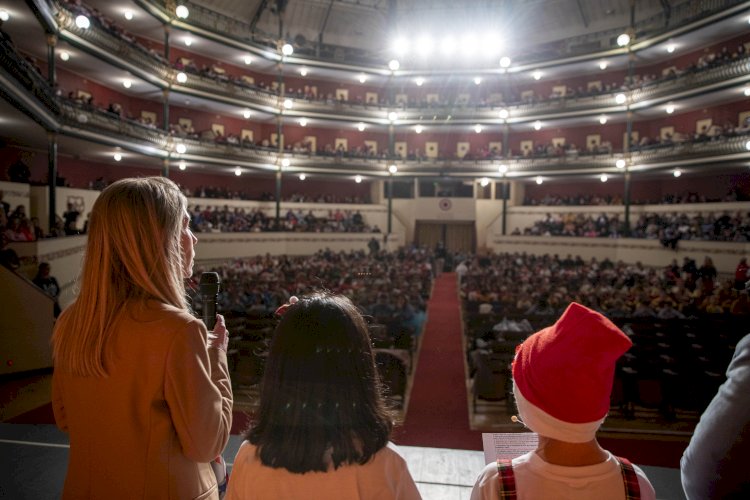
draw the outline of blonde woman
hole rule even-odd
[[[221,315],[211,336],[202,322],[190,314],[186,303],[184,279],[191,277],[196,239],[190,230],[186,199],[175,184],[163,177],[118,180],[101,193],[92,210],[78,298],[60,317],[53,335],[53,407],[58,427],[70,434],[70,456],[63,498],[108,498],[201,499],[218,497],[216,477],[209,463],[225,449],[231,426],[232,395],[226,360],[227,332]]]

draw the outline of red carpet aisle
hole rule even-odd
[[[419,357],[404,425],[395,432],[394,441],[401,445],[477,450],[482,450],[481,433],[470,430],[461,335],[460,302],[458,296],[456,273],[443,273],[435,281],[432,295],[428,303],[427,316]]]

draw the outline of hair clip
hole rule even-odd
[[[276,316],[281,317],[286,311],[290,306],[295,304],[300,300],[295,296],[291,296],[288,302],[280,306],[276,309],[275,314]]]

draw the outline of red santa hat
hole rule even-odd
[[[586,442],[594,439],[596,432],[608,413],[616,360],[633,345],[630,340],[622,331],[603,315],[577,303],[571,303],[555,324],[534,334],[518,346],[513,364],[514,393],[519,412],[525,425],[541,435],[567,442]]]

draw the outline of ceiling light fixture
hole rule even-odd
[[[500,66],[503,68],[508,68],[511,64],[511,58],[507,56],[503,56],[500,60]]]
[[[533,128],[538,131],[542,128],[542,123],[538,120],[533,123]]]
[[[180,72],[176,75],[176,79],[178,83],[185,83],[187,80],[187,76],[184,72]]]
[[[181,143],[176,145],[175,149],[178,154],[182,154],[186,153],[187,149],[186,145]]]
[[[388,168],[388,170],[390,174],[394,174],[397,173],[398,169],[396,165],[395,164],[391,164]]]
[[[281,160],[281,163],[282,167],[286,168],[290,166],[290,160],[287,158],[285,158]]]
[[[60,59],[63,61],[67,61],[70,59],[70,55],[69,53],[65,51],[61,51],[60,54]]]
[[[618,46],[623,47],[627,46],[630,43],[631,39],[630,35],[626,33],[623,33],[617,37],[616,42]]]
[[[291,109],[293,106],[293,101],[290,99],[285,99],[283,102],[283,107],[286,109]]]
[[[539,81],[542,77],[543,76],[541,71],[534,71],[532,75],[533,79]]]
[[[287,43],[282,46],[281,51],[283,56],[290,56],[293,54],[294,50],[293,46],[291,44]]]
[[[425,128],[421,125],[416,125],[415,127],[415,131],[417,134],[421,134],[424,129]]]
[[[674,105],[670,104],[666,106],[665,110],[667,114],[672,114],[675,110],[675,109]]]
[[[618,104],[623,104],[626,102],[627,98],[625,94],[623,93],[618,93],[615,97],[615,102]]]
[[[393,111],[388,113],[388,120],[392,122],[395,122],[398,118],[398,113]]]
[[[357,129],[361,132],[362,132],[366,129],[366,125],[363,123],[361,122],[357,124]]]
[[[183,171],[187,169],[186,168],[187,166],[185,161],[180,161],[178,164],[178,168]]]
[[[189,12],[188,8],[184,5],[178,5],[175,10],[175,13],[177,17],[181,19],[185,19],[189,16]]]
[[[299,72],[302,77],[303,77],[307,76],[308,72],[308,69],[304,67],[302,68],[301,68]]]
[[[5,9],[0,9],[0,20],[4,22],[8,21],[10,18],[10,13]]]
[[[608,66],[608,63],[605,61],[600,61],[598,65],[601,71],[602,70],[606,70]]]
[[[122,160],[122,155],[119,153],[114,153],[113,157],[114,161],[119,162]]]
[[[134,18],[134,14],[132,10],[128,9],[126,9],[123,13],[124,18],[129,21],[133,19]]]
[[[499,117],[504,120],[508,118],[509,116],[509,111],[506,109],[501,109],[499,112]]]
[[[237,176],[241,176],[242,172],[242,169],[238,166],[237,166],[234,171],[234,174]]]
[[[623,159],[618,159],[615,164],[616,168],[620,169],[625,168],[626,164],[626,161]]]
[[[83,15],[78,15],[75,20],[75,23],[78,28],[83,29],[88,29],[90,26],[90,21],[87,16]]]
[[[425,80],[424,78],[420,77],[419,77],[415,79],[415,83],[417,86],[421,86],[424,84]]]
[[[502,175],[506,174],[507,173],[509,169],[507,165],[503,164],[500,164],[498,168],[498,172]]]
[[[245,55],[243,59],[245,65],[250,65],[252,62],[252,57],[249,55]]]
[[[608,181],[608,175],[606,173],[602,173],[600,177],[600,181],[603,182],[603,183]]]
[[[544,179],[540,176],[538,176],[535,181],[537,185],[541,185],[543,183]]]
[[[473,81],[475,85],[479,85],[483,82],[482,81],[481,77],[475,77]]]
[[[476,124],[474,127],[474,131],[478,134],[482,132],[483,129],[481,125],[480,124]]]
[[[672,53],[675,51],[675,47],[676,48],[674,44],[668,44],[666,48],[667,52],[671,54]]]
[[[132,80],[128,79],[124,79],[122,83],[123,87],[127,89],[131,88],[132,86]]]
[[[680,177],[682,175],[682,171],[679,169],[675,169],[673,172],[673,176],[676,178]]]
[[[304,181],[306,178],[306,174],[304,173],[300,173],[299,175],[299,179],[300,181]]]
[[[357,184],[358,182],[358,184],[362,182],[362,176],[358,175],[356,175],[354,179]]]
[[[486,177],[482,177],[480,181],[480,185],[483,187],[486,187],[489,183],[490,182],[488,178]]]
[[[251,115],[251,110],[249,109],[244,109],[242,113],[244,118],[247,119],[249,119]]]
[[[398,60],[394,59],[388,63],[388,65],[389,69],[393,72],[397,71],[400,67],[400,64]]]
[[[599,122],[602,126],[603,125],[607,123],[608,119],[605,115],[602,115],[601,117],[600,115]]]
[[[306,118],[301,118],[298,123],[299,123],[300,126],[305,127],[307,125],[308,121]]]

